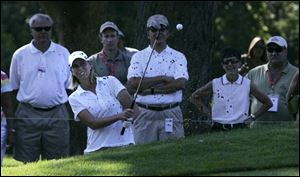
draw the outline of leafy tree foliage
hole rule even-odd
[[[9,70],[10,62],[12,55],[16,49],[27,43],[31,40],[31,36],[30,36],[28,24],[26,22],[30,16],[38,10],[38,6],[36,2],[28,1],[1,1],[1,69],[5,71],[8,75]]]
[[[89,55],[93,54],[99,51],[101,47],[98,37],[100,25],[106,21],[113,21],[118,25],[125,35],[126,45],[140,49],[145,48],[148,43],[145,31],[146,21],[149,16],[156,13],[160,13],[164,14],[169,18],[170,24],[170,28],[172,35],[169,41],[171,46],[187,55],[190,78],[185,94],[183,107],[185,118],[189,121],[188,126],[197,118],[206,119],[189,105],[187,99],[194,90],[202,86],[208,81],[215,77],[219,76],[224,72],[219,63],[220,50],[224,47],[229,45],[237,48],[243,52],[247,51],[249,44],[253,37],[260,36],[267,40],[270,36],[277,35],[281,35],[288,40],[289,60],[298,67],[299,63],[299,1],[226,1],[222,2],[176,1],[172,2],[160,1],[143,1],[139,2],[109,1],[76,1],[72,2],[68,1],[1,1],[1,69],[8,73],[11,58],[14,51],[18,48],[29,42],[31,38],[26,20],[35,13],[40,12],[46,13],[53,17],[55,24],[54,23],[53,39],[67,47],[71,52],[77,50],[83,50]],[[181,23],[185,26],[182,31],[176,33],[175,28],[177,23]],[[193,131],[204,128],[198,126],[187,129]]]
[[[225,1],[219,4],[219,8],[215,24],[216,24],[216,41],[214,57],[213,75],[218,77],[222,72],[219,62],[219,51],[225,46],[229,45],[237,48],[242,52],[247,52],[251,40],[256,36],[261,36],[266,42],[271,36],[278,35],[284,36],[288,43],[288,47],[289,59],[291,63],[297,66],[299,65],[299,2],[283,1],[255,1],[251,2],[243,1]]]

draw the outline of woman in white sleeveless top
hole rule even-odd
[[[272,103],[266,94],[259,90],[258,87],[252,84],[250,80],[242,76],[238,73],[238,69],[241,65],[241,57],[240,53],[236,50],[228,47],[222,51],[222,58],[221,65],[225,72],[223,76],[214,79],[208,83],[204,86],[195,91],[191,96],[190,101],[198,107],[200,111],[205,113],[212,118],[213,124],[212,130],[223,130],[235,128],[241,128],[245,127],[249,125],[253,122],[255,118],[259,116],[270,108],[272,107]],[[262,104],[261,108],[253,114],[249,115],[249,111],[250,97],[251,94],[257,98]],[[212,93],[212,99],[211,108],[206,104],[204,100]]]

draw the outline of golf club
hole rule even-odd
[[[158,32],[155,38],[155,40],[153,44],[152,50],[151,52],[145,68],[142,76],[140,80],[137,88],[134,94],[134,97],[131,105],[131,109],[135,108],[134,107],[134,106],[137,96],[138,93],[143,80],[145,76],[145,74],[151,59],[151,57],[155,48],[156,43],[160,33],[160,27],[161,29],[160,25],[154,25],[156,26],[151,26],[158,30]],[[125,131],[126,127],[124,125],[123,127],[120,134],[123,135]],[[127,122],[128,121],[133,122],[133,118],[128,118]]]

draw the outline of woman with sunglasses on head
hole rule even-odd
[[[293,116],[289,115],[287,106],[286,97],[287,92],[290,84],[294,75],[299,69],[289,63],[287,55],[288,53],[287,42],[283,37],[279,36],[272,36],[267,42],[267,53],[268,63],[254,68],[248,72],[247,77],[255,84],[261,89],[269,96],[273,103],[273,107],[263,114],[259,119],[259,120],[263,122],[270,123],[274,121],[294,121],[295,119]],[[252,113],[258,110],[261,105],[256,98],[252,98],[251,107],[251,111]]]
[[[96,77],[93,67],[87,62],[87,55],[81,51],[76,51],[71,54],[69,58],[69,63],[73,77],[73,85],[78,87],[69,97],[69,102],[74,113],[75,120],[79,121],[88,126],[87,135],[87,146],[83,153],[85,154],[109,148],[123,146],[135,143],[133,137],[132,131],[130,126],[131,122],[125,120],[132,117],[135,118],[139,112],[137,107],[135,105],[134,109],[129,109],[133,100],[126,89],[116,77],[112,76]],[[126,128],[124,135],[120,135],[120,131],[124,125]],[[127,125],[123,124],[127,123]]]
[[[238,73],[238,69],[241,65],[241,57],[240,53],[236,50],[229,47],[222,50],[222,59],[221,63],[222,67],[226,73],[222,77],[216,78],[211,81],[204,86],[194,92],[190,98],[190,101],[197,106],[199,110],[205,113],[212,118],[213,123],[212,130],[227,130],[235,128],[243,128],[249,126],[253,122],[255,118],[259,116],[266,111],[272,106],[272,103],[268,97],[262,92],[248,79],[242,76]],[[263,105],[255,112],[249,115],[250,94],[254,95]],[[205,103],[205,99],[212,95],[212,106],[211,108]]]
[[[242,75],[246,75],[249,70],[255,67],[266,63],[267,62],[266,49],[266,45],[264,40],[260,37],[256,37],[254,38],[253,38],[249,46],[248,51],[247,53],[242,55],[242,60],[243,64],[242,65],[239,69],[239,73]]]

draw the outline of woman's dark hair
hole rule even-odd
[[[239,60],[241,61],[241,52],[240,54],[239,50],[232,48],[234,47],[229,46],[224,48],[223,48],[221,52],[221,61],[222,63],[224,58],[235,57]]]

